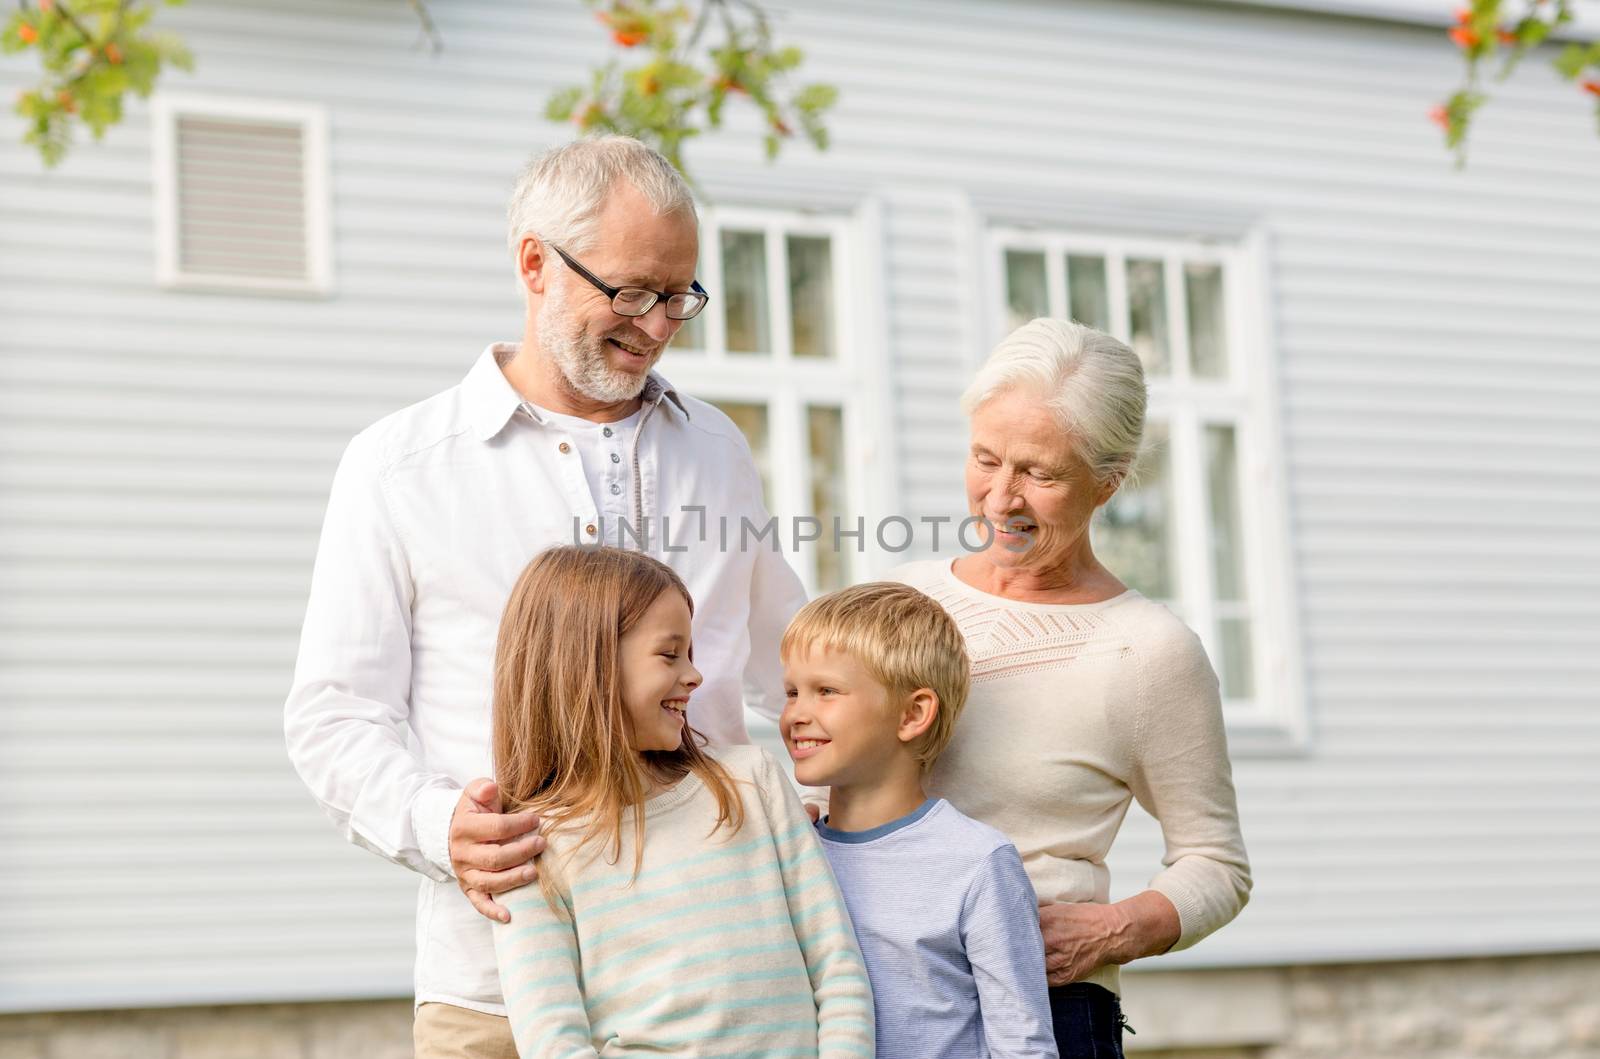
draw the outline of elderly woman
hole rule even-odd
[[[1089,519],[1129,475],[1139,451],[1147,404],[1142,364],[1127,345],[1074,323],[1038,318],[1014,332],[994,350],[961,401],[972,425],[965,484],[970,512],[991,524],[985,551],[902,566],[895,576],[937,599],[958,622],[968,641],[973,667],[971,694],[948,749],[931,772],[929,792],[1006,833],[1019,848],[1038,897],[1055,1031],[1062,1059],[1121,1056],[1118,965],[1189,946],[1230,921],[1246,903],[1251,881],[1237,816],[1216,676],[1197,637],[1165,607],[1130,589],[1095,559]],[[1159,821],[1166,843],[1165,867],[1139,895],[1110,904],[1106,855],[1134,798]]]

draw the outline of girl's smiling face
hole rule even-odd
[[[702,683],[702,676],[691,662],[691,615],[688,605],[679,592],[670,589],[662,592],[633,626],[621,636],[618,646],[621,675],[621,696],[632,747],[637,751],[670,751],[680,748],[686,723],[686,710],[691,692]]]

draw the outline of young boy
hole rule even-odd
[[[1002,833],[925,794],[921,778],[948,743],[969,685],[969,663],[959,628],[935,601],[906,585],[871,582],[821,597],[800,610],[780,642],[788,700],[779,724],[800,784],[830,787],[827,814],[816,826],[854,925],[874,996],[878,1059],[1022,1059],[1056,1059],[1036,898],[1016,849]]]

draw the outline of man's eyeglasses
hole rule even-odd
[[[601,280],[564,251],[552,244],[547,244],[578,274],[610,298],[614,312],[625,317],[643,317],[661,300],[665,298],[665,310],[668,320],[689,320],[698,315],[709,301],[709,295],[697,281],[692,281],[692,291],[671,293],[637,287],[615,287]]]

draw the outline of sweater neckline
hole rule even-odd
[[[944,585],[969,598],[993,606],[1052,613],[1082,613],[1106,608],[1138,596],[1138,591],[1130,587],[1117,595],[1103,600],[1084,603],[1045,603],[1013,599],[984,591],[969,585],[954,573],[953,566],[956,558],[934,560],[938,565],[941,580]]]
[[[703,787],[703,783],[695,773],[689,772],[679,779],[672,788],[661,792],[645,800],[643,810],[646,819],[661,815],[687,802]]]

